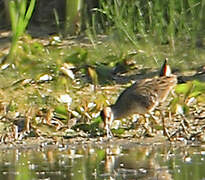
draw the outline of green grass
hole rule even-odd
[[[16,53],[18,46],[18,42],[20,38],[25,32],[27,26],[29,22],[34,9],[36,0],[31,0],[28,4],[27,0],[15,1],[17,0],[11,0],[7,3],[9,3],[9,8],[11,24],[12,34],[12,41],[10,50],[9,54],[9,58],[12,63],[14,63],[14,56],[17,55]],[[26,6],[28,5],[28,7]]]
[[[114,33],[118,35],[118,39],[122,39],[130,41],[138,49],[138,42],[142,39],[146,42],[154,41],[160,44],[164,44],[168,43],[173,50],[175,50],[175,42],[179,40],[187,41],[191,41],[192,45],[195,46],[199,34],[203,31],[202,24],[204,24],[204,2],[202,1],[184,0],[186,1],[168,0],[162,1],[158,0],[154,1],[134,1],[136,0],[126,1],[121,0],[105,1],[101,0],[100,3],[101,7],[99,9],[95,9],[95,12],[100,14],[105,23],[105,25],[102,24],[104,31],[108,33]]]

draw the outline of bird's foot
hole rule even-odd
[[[107,138],[109,138],[109,139],[113,138],[113,133],[112,135],[111,129],[108,134],[107,132]]]
[[[109,127],[106,127],[106,130],[107,138],[110,139],[114,136],[113,135]]]

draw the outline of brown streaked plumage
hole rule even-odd
[[[159,104],[165,101],[169,93],[172,89],[177,83],[177,78],[176,76],[171,74],[171,70],[167,63],[167,59],[166,58],[164,65],[163,65],[161,70],[160,77],[156,77],[154,78],[141,80],[136,82],[131,86],[124,90],[118,98],[115,104],[112,105],[104,108],[101,114],[102,118],[103,118],[108,137],[111,137],[112,134],[110,130],[110,127],[113,121],[113,120],[118,119],[126,118],[127,117],[134,114],[139,114],[143,115],[151,113]]]

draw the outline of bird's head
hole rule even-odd
[[[159,76],[167,76],[167,77],[171,76],[172,72],[171,73],[171,68],[168,63],[168,58],[165,58],[165,60],[161,68]]]
[[[105,107],[101,112],[101,113],[100,115],[103,120],[104,124],[104,129],[105,129],[107,133],[107,137],[108,135],[109,137],[113,135],[111,135],[110,127],[114,119],[114,115],[111,107]]]
[[[101,114],[100,115],[103,120],[104,124],[104,126],[108,125],[109,127],[111,125],[113,120],[114,120],[114,117],[111,107],[105,107],[101,112]]]

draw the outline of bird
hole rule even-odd
[[[135,83],[123,91],[119,96],[115,103],[110,106],[104,108],[101,112],[101,117],[103,120],[104,124],[104,128],[106,131],[107,137],[110,138],[113,136],[111,131],[110,128],[114,120],[119,119],[125,118],[135,114],[143,115],[150,114],[159,104],[164,102],[172,89],[174,88],[177,83],[177,76],[171,73],[171,69],[169,65],[168,64],[168,59],[166,58],[163,65],[162,65],[159,76],[153,78],[149,78],[141,80],[136,81]]]

